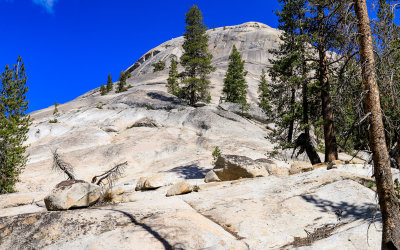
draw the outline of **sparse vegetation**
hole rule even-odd
[[[214,161],[215,161],[221,156],[221,152],[218,146],[216,146],[212,154]]]
[[[125,162],[116,165],[110,169],[99,175],[92,177],[91,183],[101,186],[107,184],[110,190],[113,186],[113,182],[120,177],[124,173],[125,169],[129,162]],[[72,165],[62,159],[62,157],[58,154],[57,150],[52,151],[53,159],[53,169],[60,172],[65,174],[68,178],[68,180],[76,180],[76,176],[73,169]]]
[[[96,106],[97,109],[103,109],[104,104],[101,102],[99,102]]]
[[[59,117],[59,112],[58,108],[59,104],[58,105],[57,101],[55,101],[53,113],[53,116],[57,117],[58,115]]]
[[[102,84],[100,88],[100,95],[102,95],[102,96],[107,94],[107,90],[105,86]]]
[[[166,63],[165,62],[160,60],[161,61],[155,62],[157,63],[152,64],[153,68],[153,72],[158,72],[164,70],[166,66]]]
[[[125,71],[121,71],[119,81],[117,87],[117,91],[115,92],[119,93],[127,91],[128,88],[126,86],[127,82],[126,84],[127,77],[128,79],[130,75],[129,74],[124,72]]]

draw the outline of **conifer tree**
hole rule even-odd
[[[30,123],[30,117],[24,113],[28,110],[28,102],[26,99],[26,94],[29,88],[26,86],[27,78],[25,72],[25,68],[21,58],[19,57],[16,64],[11,68],[7,65],[0,78],[1,82],[0,91],[0,194],[14,192],[14,185],[18,180],[18,176],[25,166],[27,159],[25,152],[27,147],[22,144],[28,139],[26,135],[29,129]]]
[[[246,97],[247,93],[247,89],[248,85],[246,83],[245,76],[247,75],[247,71],[244,70],[245,61],[243,61],[240,54],[235,45],[234,44],[230,58],[229,56],[230,62],[225,77],[224,82],[224,86],[223,91],[226,95],[226,102],[238,103],[242,105],[242,110],[246,109],[247,103]]]
[[[267,82],[266,77],[266,73],[264,69],[262,69],[262,72],[260,77],[260,81],[258,86],[259,100],[259,105],[262,110],[268,115],[271,113],[271,107],[270,100],[271,94],[270,89]]]
[[[58,109],[59,103],[58,105],[57,101],[55,101],[53,113],[53,116],[58,116],[59,114],[59,110]]]
[[[284,31],[280,37],[283,42],[278,49],[269,51],[276,57],[270,60],[272,66],[269,70],[270,78],[276,83],[271,86],[271,101],[275,104],[271,114],[275,122],[279,125],[279,129],[272,135],[274,139],[280,141],[283,147],[293,146],[301,148],[300,152],[306,152],[312,164],[320,163],[321,161],[311,141],[310,133],[311,119],[315,119],[310,111],[310,107],[312,96],[309,90],[310,80],[309,78],[310,70],[306,60],[309,57],[307,48],[308,46],[308,38],[305,32],[306,11],[307,1],[303,0],[280,0],[282,9],[276,12],[279,18],[279,28]],[[303,132],[293,141],[295,122],[299,123]],[[282,138],[283,134],[287,138]],[[287,132],[281,131],[287,129]]]
[[[106,87],[107,93],[111,91],[112,91],[113,87],[111,73],[109,73],[107,81],[107,83]]]
[[[178,97],[180,97],[180,91],[181,91],[179,86],[178,77],[177,63],[175,59],[173,58],[172,57],[169,73],[169,77],[167,80],[168,84],[167,85],[168,93],[172,94]]]
[[[100,88],[100,93],[102,96],[107,94],[107,89],[104,85],[103,83]]]
[[[155,62],[157,63],[152,64],[153,68],[153,72],[158,72],[164,70],[166,65],[165,62],[160,60],[161,61]]]
[[[394,22],[395,14],[395,5],[399,3],[399,1],[394,1],[378,0],[377,20],[373,22],[374,45],[374,49],[377,56],[376,60],[377,80],[381,95],[381,101],[383,112],[385,116],[384,122],[388,148],[394,164],[400,165],[400,97],[398,93],[400,93],[400,26]]]
[[[197,5],[193,5],[186,14],[185,23],[186,21],[186,29],[184,33],[184,41],[183,46],[184,52],[180,59],[181,64],[185,69],[182,81],[183,85],[182,92],[182,98],[188,101],[189,105],[194,105],[196,102],[201,101],[210,102],[211,98],[210,94],[208,90],[210,81],[209,80],[209,74],[216,69],[211,65],[212,55],[208,50],[208,43],[209,37],[206,33],[208,28],[204,25],[202,14]]]
[[[127,78],[127,74],[123,71],[121,71],[119,81],[117,87],[117,91],[115,92],[119,93],[122,92],[127,91],[126,82]]]

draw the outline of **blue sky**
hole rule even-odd
[[[278,7],[277,0],[250,0],[245,3],[241,1],[211,0],[150,0],[144,1],[128,0],[0,0],[0,29],[2,34],[0,41],[1,54],[0,59],[0,71],[3,71],[5,65],[14,63],[21,54],[27,70],[29,91],[28,95],[30,112],[53,105],[54,101],[65,103],[106,82],[109,71],[115,82],[118,78],[119,72],[130,66],[146,52],[167,40],[182,35],[184,28],[184,17],[190,5],[198,4],[204,15],[206,25],[210,27],[214,25],[217,27],[240,24],[249,21],[258,21],[277,28],[277,20],[272,11]]]

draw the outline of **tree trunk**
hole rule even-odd
[[[302,84],[302,88],[303,104],[302,102],[303,110],[303,125],[305,126],[304,130],[305,140],[304,139],[305,144],[305,148],[307,155],[308,156],[310,160],[312,165],[316,164],[321,163],[321,160],[311,141],[309,125],[309,119],[308,100],[307,95],[308,89],[307,82],[303,82]]]
[[[287,143],[291,143],[293,139],[294,123],[294,116],[290,121],[288,135]],[[291,91],[291,98],[290,102],[292,114],[294,114],[295,110],[294,112],[295,96],[295,91],[297,91],[293,88]]]
[[[400,168],[400,135],[399,133],[395,133],[398,135],[396,135],[397,139],[397,148],[395,156],[396,158],[397,168]]]
[[[328,67],[326,49],[326,41],[324,35],[323,19],[325,18],[324,9],[320,4],[317,8],[318,12],[318,25],[320,36],[318,44],[319,60],[319,81],[321,85],[322,116],[324,122],[323,126],[324,128],[325,150],[325,162],[330,162],[338,159],[337,145],[335,136],[334,125],[334,118],[333,111],[330,94],[330,86],[328,76]]]
[[[373,49],[373,44],[366,0],[355,0],[355,9],[358,22],[358,28],[360,52],[360,57],[362,68],[362,84],[367,93],[365,100],[367,112],[371,113],[369,119],[370,129],[369,127],[370,145],[373,154],[374,170],[377,188],[383,223],[382,240],[382,249],[400,249],[400,212],[398,200],[395,194],[390,165],[389,155],[387,150],[381,111],[379,91],[376,78],[375,63]]]

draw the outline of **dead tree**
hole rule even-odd
[[[120,177],[124,172],[126,167],[128,164],[128,162],[123,162],[125,163],[118,164],[101,174],[93,177],[91,183],[98,185],[105,185],[104,181],[107,181],[110,189],[113,185],[113,181]],[[66,174],[68,178],[68,180],[76,180],[76,177],[74,173],[73,168],[70,164],[63,160],[59,154],[57,153],[57,149],[53,151],[52,150],[53,158],[53,169],[59,172],[62,172]]]
[[[57,171],[65,173],[68,177],[68,180],[77,180],[73,171],[73,167],[68,163],[63,160],[57,152],[57,148],[56,150],[52,151],[53,157],[53,169]]]
[[[108,170],[102,174],[93,177],[91,183],[98,185],[104,185],[103,181],[107,180],[107,182],[110,188],[112,187],[113,183],[114,180],[118,178],[124,173],[125,169],[128,164],[128,162],[124,162],[124,163],[119,164]]]

